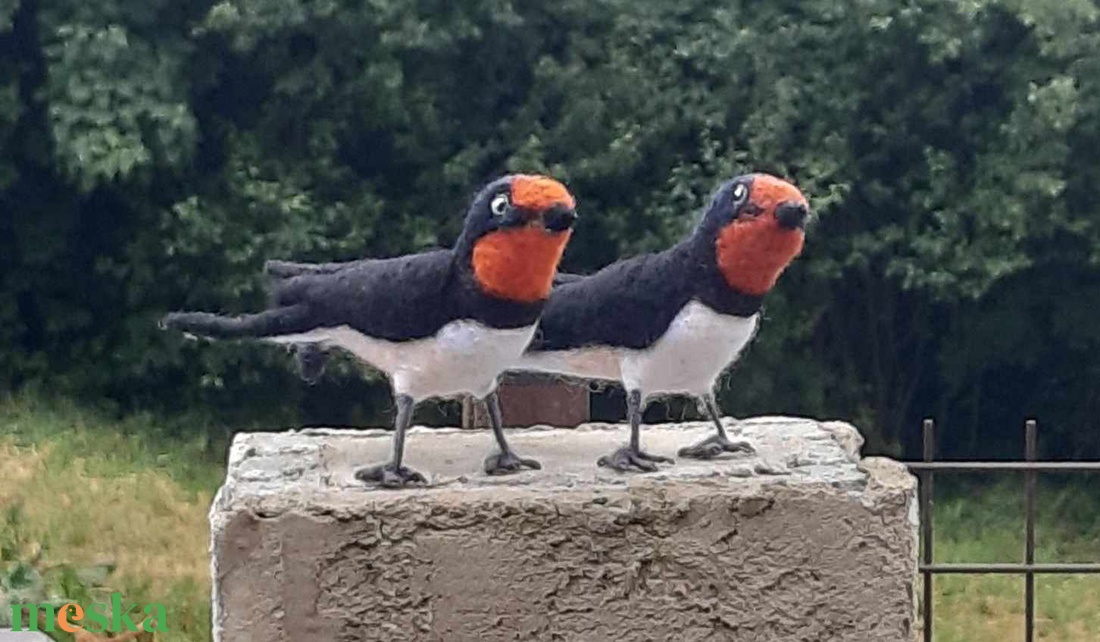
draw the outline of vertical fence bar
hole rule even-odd
[[[1037,472],[1033,470],[1026,470],[1025,475],[1025,501],[1026,519],[1025,564],[1032,565],[1035,561],[1035,540],[1036,500]],[[1025,642],[1033,642],[1035,634],[1035,572],[1029,569],[1025,573]],[[1025,457],[1027,462],[1034,462],[1037,458],[1037,425],[1035,420],[1027,420],[1025,430]]]
[[[925,565],[933,564],[934,555],[933,542],[933,509],[934,501],[933,494],[934,472],[929,470],[923,472],[920,487],[920,517],[922,528],[922,557]],[[933,642],[933,572],[926,570],[923,574],[923,642]],[[925,419],[923,423],[923,461],[930,462],[934,459],[935,445],[935,432],[933,419]]]

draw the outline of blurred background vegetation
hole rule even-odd
[[[689,230],[709,191],[733,174],[762,169],[793,178],[810,196],[818,216],[805,253],[769,298],[762,333],[723,386],[723,404],[732,414],[794,413],[850,419],[869,437],[868,451],[916,457],[921,418],[939,419],[944,456],[1019,456],[1024,418],[1039,418],[1045,457],[1100,458],[1100,324],[1093,311],[1100,298],[1100,5],[1097,0],[461,0],[0,0],[0,530],[0,598],[32,590],[56,599],[86,590],[72,578],[91,569],[112,569],[102,582],[135,600],[167,603],[174,632],[165,641],[209,641],[206,509],[222,474],[228,432],[243,426],[385,424],[390,407],[382,380],[362,377],[345,361],[318,386],[302,385],[283,351],[254,345],[188,343],[155,327],[161,313],[182,308],[243,312],[263,305],[265,259],[333,260],[411,252],[453,241],[467,200],[481,183],[506,171],[545,171],[564,179],[578,196],[583,221],[564,259],[568,271],[590,271],[628,254],[665,247]],[[1019,481],[939,483],[937,560],[1020,561]],[[994,642],[1021,638],[1022,583],[1014,578],[951,577],[936,583],[944,642]],[[1100,553],[1100,504],[1081,479],[1046,479],[1041,491],[1040,561],[1095,561]],[[1040,637],[1065,642],[1094,642],[1100,630],[1100,578],[1054,577],[1039,581]],[[427,411],[426,421],[454,418],[447,408]],[[683,410],[670,406],[653,410],[651,420]]]
[[[730,175],[758,169],[790,176],[810,195],[818,217],[804,255],[768,300],[764,330],[724,387],[723,404],[732,413],[797,413],[851,419],[867,432],[872,451],[914,455],[921,417],[941,420],[946,455],[993,456],[1019,454],[1024,418],[1040,418],[1047,456],[1100,456],[1100,431],[1093,429],[1100,404],[1100,324],[1092,314],[1100,295],[1100,8],[1095,0],[735,0],[395,1],[391,0],[0,0],[0,390],[40,392],[108,405],[108,412],[209,413],[225,424],[382,423],[389,408],[382,382],[338,373],[314,388],[298,382],[288,356],[273,347],[189,344],[155,326],[162,312],[182,308],[243,312],[263,304],[262,262],[268,258],[332,260],[410,252],[454,240],[467,199],[482,182],[506,171],[546,171],[565,180],[578,196],[582,220],[563,267],[589,271],[630,253],[665,247],[687,231],[710,190]]]

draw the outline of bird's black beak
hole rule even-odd
[[[809,215],[808,207],[802,203],[794,202],[786,202],[781,204],[776,208],[775,213],[776,218],[780,226],[788,230],[804,229]]]
[[[543,213],[543,218],[544,226],[548,231],[555,232],[562,232],[573,227],[578,217],[574,209],[562,204],[556,204]]]

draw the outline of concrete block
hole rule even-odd
[[[317,431],[241,434],[233,442],[227,478],[211,509],[215,640],[222,642],[308,642],[380,640],[560,641],[727,640],[754,642],[914,642],[916,633],[917,522],[914,478],[896,461],[860,457],[861,436],[848,424],[776,417],[740,421],[740,432],[757,446],[758,454],[708,462],[685,460],[654,474],[626,475],[595,467],[595,460],[627,439],[626,427],[590,424],[573,430],[528,429],[509,436],[519,454],[541,460],[544,470],[491,478],[478,471],[492,443],[490,434],[456,429],[416,429],[409,435],[407,464],[430,476],[430,487],[395,491],[367,488],[353,479],[354,468],[386,458],[390,436],[384,431]],[[648,451],[668,455],[710,433],[706,423],[647,426],[643,438]]]

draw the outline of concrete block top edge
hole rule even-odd
[[[748,440],[756,450],[756,454],[736,454],[707,462],[683,458],[655,473],[624,474],[596,466],[597,458],[612,451],[627,440],[628,427],[614,424],[586,424],[574,429],[539,427],[509,431],[509,440],[519,455],[539,460],[544,468],[506,476],[489,476],[482,472],[482,458],[496,450],[490,431],[416,427],[409,432],[405,464],[427,475],[428,485],[392,491],[364,485],[353,477],[357,468],[387,460],[392,432],[380,429],[358,430],[310,429],[297,431],[237,434],[231,448],[226,479],[211,513],[247,511],[270,517],[289,511],[325,514],[361,514],[377,504],[421,498],[427,501],[473,501],[491,492],[493,498],[532,496],[576,492],[614,495],[671,488],[751,495],[770,488],[815,492],[822,489],[859,495],[869,493],[912,494],[917,482],[900,463],[880,458],[861,459],[862,435],[849,423],[772,415],[738,421],[727,418],[724,422],[732,437]],[[645,425],[642,437],[646,450],[674,458],[678,449],[711,435],[714,426],[706,422]]]

